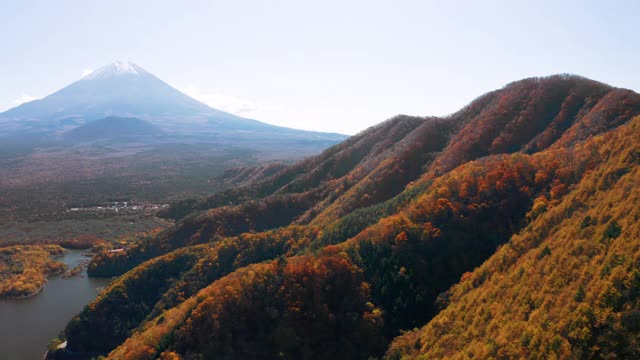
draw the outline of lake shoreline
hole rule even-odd
[[[43,274],[44,278],[44,282],[34,291],[29,293],[17,296],[0,296],[0,300],[16,301],[29,299],[41,293],[50,278],[60,277],[65,279],[69,279],[82,274],[88,265],[92,256],[86,251],[81,254],[88,258],[77,266],[69,269],[69,265],[65,263],[65,268],[50,274]],[[77,250],[64,248],[65,252],[61,254],[52,255],[49,259],[54,260],[59,258],[63,258],[68,254],[70,250]],[[79,267],[82,269],[77,269]]]
[[[91,278],[86,275],[86,267],[75,276],[68,278],[63,278],[59,272],[53,276],[48,276],[46,282],[37,294],[31,294],[28,298],[16,299],[2,298],[0,304],[0,332],[4,335],[0,339],[0,359],[42,359],[48,351],[51,344],[51,340],[59,337],[60,333],[71,319],[98,296],[99,290],[109,285],[111,279],[101,279]],[[76,268],[89,259],[84,251],[78,250],[67,250],[62,256],[55,259],[68,265],[69,270]]]
[[[35,291],[34,292],[18,296],[11,296],[1,297],[0,300],[4,300],[15,301],[23,300],[31,298],[41,293],[45,286],[47,281],[47,279],[45,279],[45,280],[41,286]]]

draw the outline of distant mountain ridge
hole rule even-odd
[[[80,118],[86,121],[90,121],[112,115],[128,115],[141,117],[152,116],[183,115],[193,116],[198,115],[219,116],[223,118],[237,118],[233,115],[213,109],[173,88],[142,68],[132,63],[118,61],[98,69],[85,77],[42,99],[26,103],[0,114],[0,118],[7,118],[17,120],[26,120],[53,121],[66,118]]]
[[[39,100],[28,102],[0,114],[0,136],[16,133],[58,133],[75,126],[111,116],[126,117],[133,117],[150,122],[168,132],[180,134],[216,134],[230,137],[237,136],[265,138],[281,135],[287,140],[296,139],[339,141],[346,137],[342,135],[298,130],[280,127],[245,118],[215,109],[180,92],[141,67],[133,63],[118,61],[100,68],[77,81]]]

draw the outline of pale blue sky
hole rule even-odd
[[[297,128],[339,132],[352,134],[399,113],[415,115],[443,115],[453,112],[481,94],[521,78],[559,73],[575,73],[617,86],[640,90],[640,2],[636,1],[315,1],[63,1],[0,1],[0,110],[5,110],[28,98],[44,96],[80,78],[83,72],[117,60],[132,61],[174,86],[218,108],[267,122]]]

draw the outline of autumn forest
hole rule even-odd
[[[89,276],[117,278],[68,323],[56,344],[66,341],[66,347],[49,351],[49,359],[107,358],[112,359],[495,359],[640,358],[640,95],[574,75],[559,75],[518,81],[483,95],[447,118],[398,116],[361,132],[317,155],[295,163],[248,166],[228,171],[224,176],[232,186],[213,195],[177,201],[157,214],[175,224],[130,242],[121,252],[100,248],[87,268]],[[59,251],[53,247],[23,250],[37,252],[29,266],[46,273],[65,271],[49,257]],[[0,291],[17,296],[30,289],[0,283]],[[0,256],[18,251],[7,247]]]

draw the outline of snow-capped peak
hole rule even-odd
[[[105,78],[114,76],[123,75],[141,75],[146,72],[146,71],[137,65],[131,62],[117,61],[102,67],[90,73],[82,78],[84,80]]]
[[[125,73],[133,73],[138,74],[137,65],[134,64],[130,62],[117,61],[113,63],[113,64],[118,72]]]

